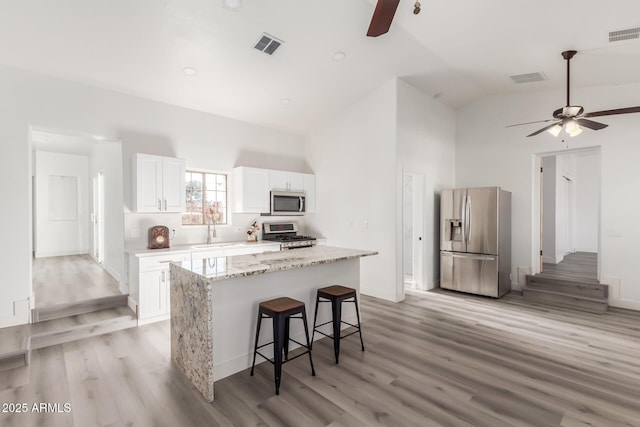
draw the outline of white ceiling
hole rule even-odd
[[[573,88],[640,82],[640,40],[608,43],[608,32],[640,26],[640,0],[561,0],[422,0],[422,14],[412,15],[414,0],[402,0],[390,32],[378,38],[365,37],[375,0],[244,0],[239,10],[222,7],[222,0],[0,0],[0,63],[173,104],[300,133],[304,133],[395,76],[401,77],[455,109],[483,97],[500,93],[564,88],[565,82],[565,63],[559,53],[570,48],[580,51],[571,63]],[[264,31],[286,42],[272,57],[251,48]],[[543,71],[549,81],[519,85],[514,84],[508,75]],[[623,107],[601,99],[588,102],[587,111]],[[346,59],[338,63],[332,59],[336,51],[346,52]],[[186,76],[181,69],[195,66],[198,75]],[[564,97],[549,107],[549,113],[564,104]],[[285,98],[291,101],[286,106],[280,101]]]

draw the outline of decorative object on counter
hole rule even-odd
[[[258,236],[257,231],[261,230],[256,220],[254,220],[247,232],[247,242],[257,242],[258,240]]]
[[[207,218],[207,244],[211,244],[213,240],[217,237],[217,233],[215,225],[222,219],[222,212],[220,208],[220,202],[210,202],[208,206],[205,210],[205,214]]]
[[[170,238],[169,231],[168,227],[164,226],[154,226],[149,228],[148,237],[148,249],[165,249],[170,247]]]

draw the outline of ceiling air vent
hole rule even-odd
[[[609,32],[609,42],[614,42],[633,39],[638,39],[640,35],[640,27],[633,28],[624,30],[622,30]]]
[[[263,33],[261,37],[258,41],[253,47],[258,50],[267,54],[272,55],[280,46],[284,42],[268,34]]]
[[[516,84],[520,84],[536,82],[547,80],[547,77],[541,72],[533,72],[535,73],[530,73],[514,75],[509,76]]]

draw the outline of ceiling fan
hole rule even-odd
[[[367,34],[370,37],[377,37],[388,32],[392,22],[400,0],[378,0],[373,14]],[[417,15],[421,10],[421,5],[419,0],[414,2],[414,8],[413,13]]]
[[[609,126],[586,118],[593,117],[623,114],[636,113],[640,113],[640,106],[585,113],[583,106],[572,106],[570,102],[570,61],[577,52],[576,50],[562,51],[562,56],[567,62],[566,106],[558,109],[553,112],[553,119],[522,123],[506,126],[510,127],[537,123],[554,122],[526,136],[529,137],[534,136],[547,131],[556,137],[564,129],[567,134],[572,137],[579,135],[582,131],[582,127],[588,128],[594,130],[599,130]]]

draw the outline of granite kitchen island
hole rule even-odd
[[[213,383],[218,380],[250,367],[253,351],[258,304],[269,299],[285,296],[305,302],[310,329],[313,324],[316,288],[337,284],[354,288],[359,292],[360,272],[360,258],[377,254],[378,252],[323,246],[314,247],[246,255],[201,259],[172,264],[170,268],[171,279],[170,294],[171,316],[171,353],[173,362],[191,381],[207,400],[213,401]],[[290,337],[303,342],[302,321],[291,321]],[[261,344],[272,340],[270,322],[263,325],[260,337]],[[322,304],[317,317],[325,321],[330,319],[330,304]],[[355,321],[355,310],[346,306],[343,313],[343,319],[351,322]]]

